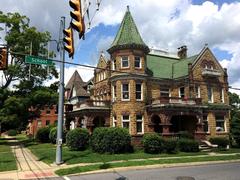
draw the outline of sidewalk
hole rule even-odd
[[[9,140],[7,141],[11,144],[11,148],[14,155],[16,159],[16,162],[18,170],[13,171],[1,172],[0,173],[0,180],[9,180],[28,179],[34,179],[48,177],[57,177],[54,173],[55,168],[52,167],[46,164],[41,161],[38,161],[36,157],[26,148],[21,145],[17,140]],[[6,135],[5,138],[9,138]]]

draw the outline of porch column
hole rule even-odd
[[[154,114],[148,114],[147,128],[148,128],[146,132],[146,130],[143,132],[154,133],[154,125],[152,121],[152,115]]]
[[[75,127],[80,127],[81,125],[82,124],[78,121],[80,121],[80,117],[76,117],[74,118],[75,122]]]
[[[198,121],[196,125],[196,132],[204,132],[203,129],[203,115],[201,114],[202,115],[198,115],[196,116]]]
[[[198,121],[197,120],[195,135],[195,139],[199,140],[199,141],[206,138],[205,135],[205,133],[203,129],[203,115],[201,114],[199,114],[196,116]]]
[[[161,124],[163,129],[162,134],[165,135],[169,135],[170,133],[169,128],[171,124],[170,122],[171,116],[172,115],[167,114],[163,113],[165,114],[162,113],[160,114],[159,115],[159,116],[161,120]]]
[[[104,116],[105,122],[104,126],[106,127],[110,127],[110,117],[107,115]]]
[[[87,121],[86,123],[86,127],[91,135],[93,131],[93,121],[94,117],[90,116],[85,118],[88,120]]]

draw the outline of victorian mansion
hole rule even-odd
[[[111,55],[109,60],[102,54],[99,59],[98,65],[94,72],[94,76],[90,83],[79,82],[80,75],[73,75],[78,76],[76,81],[72,80],[66,91],[70,105],[66,113],[66,122],[72,122],[74,127],[85,127],[91,132],[97,127],[121,127],[129,129],[129,132],[136,140],[145,133],[155,132],[160,133],[164,136],[174,136],[181,131],[187,131],[193,135],[198,139],[204,139],[210,136],[228,135],[229,129],[229,112],[228,83],[227,70],[223,69],[209,48],[206,45],[198,54],[188,57],[186,45],[179,48],[175,56],[165,51],[150,49],[144,42],[138,31],[138,30],[129,10],[127,9],[117,34],[107,52]],[[84,93],[84,98],[80,95]]]

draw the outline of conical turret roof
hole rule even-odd
[[[116,36],[111,46],[108,50],[109,53],[111,53],[116,50],[121,49],[127,49],[129,48],[140,49],[146,52],[147,53],[149,52],[149,48],[148,47],[144,42],[141,37],[139,33],[136,25],[129,10],[129,7],[127,7],[127,10],[121,23],[120,27]]]

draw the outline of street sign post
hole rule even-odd
[[[47,65],[49,66],[54,65],[53,61],[49,59],[47,59],[40,57],[32,56],[28,55],[30,56],[25,56],[25,63],[34,64],[43,65]]]

